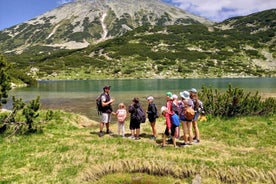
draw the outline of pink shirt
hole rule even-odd
[[[167,111],[165,114],[166,125],[168,128],[169,130],[171,127],[171,116]]]
[[[125,109],[118,109],[116,113],[117,115],[118,122],[124,122],[126,118],[127,113]]]

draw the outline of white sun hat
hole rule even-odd
[[[189,92],[185,90],[186,91],[180,92],[180,96],[185,99],[190,99],[190,93]]]
[[[167,111],[167,107],[166,106],[162,106],[161,109],[161,113],[163,113],[166,109]]]

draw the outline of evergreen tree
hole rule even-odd
[[[2,108],[2,104],[3,104],[7,103],[8,93],[11,88],[10,82],[10,78],[9,77],[6,73],[7,66],[8,66],[7,62],[5,58],[1,53],[0,56],[0,108]]]

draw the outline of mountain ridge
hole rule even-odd
[[[167,25],[180,24],[184,25],[198,23],[209,25],[214,23],[206,19],[190,14],[178,8],[158,0],[142,0],[138,1],[132,0],[79,0],[77,1],[65,4],[57,8],[47,12],[26,22],[4,30],[0,33],[0,38],[4,38],[4,46],[0,45],[0,49],[6,52],[16,52],[20,53],[26,48],[30,46],[37,45],[73,49],[86,47],[91,44],[99,43],[101,41],[123,35],[128,31],[147,24],[154,25]],[[11,42],[14,38],[18,39],[16,43]]]
[[[9,61],[18,69],[22,69],[29,75],[37,79],[60,79],[64,80],[71,79],[102,79],[131,78],[188,78],[221,77],[276,77],[276,10],[272,9],[245,16],[232,18],[220,23],[211,24],[204,24],[192,19],[173,19],[167,10],[161,12],[161,17],[154,14],[136,13],[137,19],[131,18],[131,13],[124,13],[118,18],[112,8],[106,13],[95,8],[97,17],[92,21],[85,15],[82,23],[78,23],[84,29],[71,34],[73,30],[79,28],[68,19],[62,19],[58,25],[52,26],[51,21],[55,20],[55,16],[41,17],[37,20],[48,22],[44,24],[38,24],[33,27],[26,24],[21,24],[15,29],[7,30],[15,34],[19,31],[26,30],[25,34],[19,34],[12,38],[6,38],[0,44],[1,50],[12,50],[15,46],[22,49],[22,54],[6,53]],[[83,48],[69,50],[64,48],[64,40],[69,44],[75,45],[80,43],[88,45]],[[41,35],[33,34],[35,30],[40,28],[47,33]],[[7,33],[0,32],[0,39],[5,37]],[[136,27],[140,21],[144,22],[142,26]],[[29,46],[24,48],[25,41]],[[55,43],[58,47],[51,47]],[[94,30],[93,34],[88,30]],[[52,27],[47,31],[48,26]]]

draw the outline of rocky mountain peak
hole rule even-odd
[[[1,49],[7,52],[13,52],[15,51],[19,53],[28,47],[37,45],[73,49],[86,47],[91,44],[97,43],[107,39],[122,35],[128,31],[143,25],[166,25],[181,24],[185,25],[190,24],[205,24],[209,25],[213,23],[201,17],[193,15],[173,6],[157,0],[77,0],[73,2],[65,4],[57,8],[47,12],[29,21],[12,27],[0,32],[0,36],[5,38],[0,46]],[[11,41],[16,39],[16,44]]]

